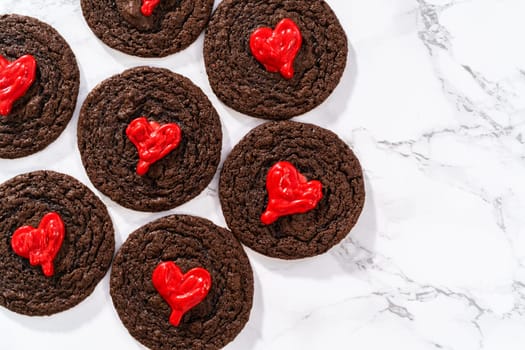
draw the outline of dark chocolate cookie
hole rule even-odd
[[[144,16],[141,10],[142,0],[81,0],[82,11],[87,22],[96,36],[100,38],[104,43],[113,48],[132,55],[146,57],[162,57],[182,50],[195,41],[208,22],[213,4],[213,0],[161,0],[154,9],[151,16]]]
[[[109,268],[114,252],[114,233],[112,223],[105,206],[88,188],[70,176],[50,171],[37,171],[14,177],[0,186],[0,305],[18,313],[34,316],[41,315],[50,315],[73,307],[89,296]],[[38,238],[39,232],[23,232],[26,225],[36,228],[42,225],[44,216],[53,212],[57,213],[63,222],[64,227],[62,243],[56,246],[56,254],[53,260],[54,274],[49,277],[44,275],[42,266],[31,266],[30,260],[16,253],[12,245],[15,238],[22,238],[24,247],[32,247],[32,254],[38,256],[51,250],[50,246],[35,246],[44,242],[48,243],[53,239],[49,236],[41,242]]]
[[[235,338],[248,320],[252,305],[253,291],[253,275],[249,261],[241,245],[229,231],[219,227],[207,220],[191,216],[174,215],[159,219],[140,228],[132,233],[120,249],[115,258],[111,273],[110,291],[114,305],[123,323],[133,337],[149,348],[156,350],[181,349],[220,349]],[[152,276],[158,265],[167,262],[174,262],[184,274],[197,267],[206,269],[211,276],[211,289],[203,300],[184,314],[178,326],[174,326],[169,322],[171,309],[152,283]]]
[[[65,128],[72,116],[75,108],[79,87],[79,72],[74,54],[66,42],[54,28],[34,18],[17,15],[1,15],[0,20],[0,54],[11,63],[25,55],[32,55],[36,62],[36,70],[35,79],[22,96],[15,100],[9,113],[5,116],[0,116],[0,158],[16,158],[26,156],[43,149],[57,138]],[[1,84],[0,102],[6,97],[4,93],[7,88],[2,80]],[[5,74],[1,71],[7,67],[0,63],[0,75]]]
[[[83,163],[92,182],[98,189],[115,201],[128,208],[144,211],[158,211],[170,209],[183,203],[198,195],[207,185],[215,174],[220,158],[222,135],[220,121],[217,113],[203,92],[188,79],[165,69],[146,67],[137,67],[105,80],[90,92],[82,107],[78,127],[78,143]],[[177,147],[161,159],[153,163],[145,175],[138,175],[136,170],[139,158],[137,148],[127,136],[126,131],[130,123],[141,116],[161,124],[174,123],[180,127],[182,137]]]
[[[220,177],[219,192],[220,200],[224,216],[229,227],[242,243],[265,255],[285,259],[295,259],[321,254],[343,239],[355,224],[363,208],[365,196],[363,177],[360,163],[348,146],[332,132],[314,125],[287,121],[266,123],[254,129],[239,142],[225,161]],[[270,224],[263,224],[260,217],[266,209],[269,201],[266,184],[268,171],[277,163],[282,161],[290,162],[308,180],[320,181],[322,185],[322,198],[315,207],[306,213],[283,216]],[[294,188],[287,188],[283,191],[294,192]],[[301,199],[296,196],[289,201]]]
[[[216,95],[226,104],[236,110],[255,117],[276,120],[288,119],[306,112],[321,104],[331,93],[339,82],[345,68],[348,50],[346,35],[338,20],[328,4],[321,0],[223,0],[213,14],[206,32],[204,47],[205,64],[211,86]],[[252,54],[250,47],[250,37],[255,30],[261,27],[275,28],[278,23],[285,18],[293,20],[301,32],[302,44],[293,64],[293,78],[285,79],[277,72],[269,72]]]

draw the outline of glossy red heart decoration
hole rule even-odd
[[[172,312],[169,321],[173,326],[178,326],[183,315],[192,308],[199,304],[207,295],[211,287],[211,277],[208,271],[202,268],[194,268],[183,274],[178,266],[172,261],[160,263],[153,272],[152,281],[154,286],[165,301],[170,305]]]
[[[35,79],[36,71],[36,62],[33,56],[29,55],[25,55],[12,62],[10,62],[2,56],[0,54],[0,115],[7,116],[11,111],[14,102],[25,94]]]
[[[142,176],[146,174],[152,164],[164,157],[179,145],[181,138],[181,131],[178,125],[174,123],[170,123],[162,125],[154,121],[149,122],[145,117],[140,117],[131,121],[126,130],[127,136],[137,149],[139,154],[139,160],[136,171],[138,175]]]
[[[261,220],[264,224],[268,225],[273,223],[280,217],[293,214],[305,213],[315,208],[323,196],[321,182],[316,180],[308,181],[291,163],[284,161],[280,161],[271,167],[267,175],[266,184],[268,195],[268,204],[266,210],[261,216]]]
[[[39,224],[38,229],[31,226],[23,226],[17,229],[12,236],[11,243],[12,248],[15,253],[25,258],[29,259],[31,266],[41,265],[44,275],[49,277],[54,274],[54,268],[53,261],[61,247],[65,233],[64,223],[58,213],[50,212],[43,217]]]
[[[269,72],[279,72],[285,79],[290,79],[294,76],[293,62],[302,44],[302,37],[299,28],[291,19],[285,18],[278,23],[274,30],[268,27],[259,28],[252,33],[250,37],[250,48],[253,55]]]
[[[155,8],[160,2],[160,0],[142,0],[142,2],[141,11],[144,16],[151,16]]]

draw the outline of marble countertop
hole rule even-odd
[[[424,350],[441,349],[468,350],[481,349],[508,350],[525,348],[525,185],[525,48],[523,44],[525,1],[516,0],[327,0],[342,22],[352,46],[348,66],[337,90],[321,107],[294,120],[312,122],[335,131],[353,148],[365,169],[367,197],[363,214],[348,238],[323,256],[294,262],[274,260],[248,250],[255,274],[254,305],[249,323],[226,350],[297,349],[383,349]],[[89,91],[101,80],[136,65],[162,66],[189,77],[206,92],[222,118],[224,135],[223,158],[247,131],[262,122],[227,109],[213,94],[207,80],[202,55],[203,35],[187,51],[162,59],[143,59],[124,55],[105,46],[91,33],[81,14],[79,0],[1,0],[0,13],[18,13],[36,17],[54,26],[72,46],[81,69],[80,99],[73,119],[59,139],[43,151],[20,160],[0,160],[0,181],[30,170],[51,169],[71,174],[92,187],[81,165],[75,134],[79,107]],[[49,349],[109,349],[143,349],[127,332],[116,315],[109,296],[109,279],[107,275],[88,299],[71,310],[47,318],[31,318],[0,310],[1,348],[10,350]],[[118,248],[133,229],[169,213],[188,213],[206,217],[221,225],[225,225],[219,206],[216,177],[204,193],[190,202],[169,212],[147,214],[124,209],[103,196],[115,225]]]

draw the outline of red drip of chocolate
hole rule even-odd
[[[127,136],[137,149],[139,154],[139,161],[136,170],[137,174],[141,176],[145,175],[153,163],[163,158],[179,145],[181,138],[181,131],[179,126],[174,123],[170,123],[162,125],[154,121],[149,121],[144,117],[140,117],[133,120],[128,126],[126,130]]]
[[[148,17],[152,15],[153,12],[156,7],[160,2],[160,0],[142,0],[142,2],[141,11],[143,15]]]
[[[184,314],[197,305],[206,297],[211,287],[211,276],[208,271],[200,267],[194,268],[183,274],[178,266],[172,261],[160,263],[153,272],[152,277],[152,283],[164,300],[170,305],[172,312],[169,321],[173,326],[178,326]]]
[[[270,72],[279,72],[284,78],[289,79],[293,78],[294,73],[293,64],[295,58],[302,44],[302,35],[297,25],[291,19],[285,18],[278,23],[274,30],[268,27],[263,27],[259,28],[252,33],[250,37],[250,48],[253,55],[260,63],[264,65],[265,69]]]
[[[49,277],[54,274],[54,268],[53,261],[61,247],[65,233],[64,223],[58,213],[50,212],[43,217],[39,224],[38,229],[31,226],[23,226],[17,229],[12,236],[11,243],[12,248],[15,253],[29,260],[32,266],[41,265],[44,275]]]
[[[7,59],[0,55],[0,115],[7,116],[10,112],[15,101],[24,95],[35,80],[36,72],[36,61],[32,55],[25,55],[10,63]]]
[[[261,216],[261,220],[263,224],[268,225],[273,223],[280,217],[294,214],[305,213],[315,208],[323,196],[321,182],[316,180],[308,181],[291,163],[284,161],[280,161],[271,167],[267,175],[266,184],[268,195],[268,204],[266,210]]]

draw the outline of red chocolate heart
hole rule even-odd
[[[192,308],[199,304],[207,295],[211,287],[211,277],[208,271],[202,268],[194,268],[183,274],[178,266],[172,261],[160,263],[153,272],[152,277],[152,283],[164,300],[170,305],[172,312],[169,321],[173,326],[178,326],[183,315]]]
[[[144,16],[151,16],[155,8],[160,2],[160,0],[142,0],[142,2],[141,11]]]
[[[164,157],[179,145],[181,138],[181,131],[179,126],[174,123],[170,123],[162,125],[154,121],[148,122],[145,117],[140,117],[132,121],[126,129],[126,133],[131,142],[136,146],[139,154],[139,160],[136,171],[139,176],[145,175],[152,163],[156,162]]]
[[[37,229],[31,226],[23,226],[17,229],[14,233],[11,240],[11,245],[14,252],[23,257],[29,259],[31,266],[41,265],[44,275],[49,277],[54,274],[54,268],[53,261],[61,247],[65,233],[64,223],[58,213],[50,212],[43,217]]]
[[[36,71],[36,62],[33,56],[29,55],[25,55],[10,63],[7,59],[0,55],[0,115],[7,116],[11,111],[14,102],[25,94],[35,79]]]
[[[278,23],[274,30],[268,27],[263,27],[259,28],[252,33],[250,37],[250,48],[253,55],[269,72],[279,72],[285,79],[290,79],[294,76],[293,62],[302,44],[302,37],[299,28],[291,19],[285,18]]]
[[[261,216],[261,220],[264,224],[268,225],[273,223],[280,217],[293,214],[305,213],[315,208],[323,196],[321,182],[316,180],[308,181],[291,163],[284,161],[279,161],[269,171],[267,175],[266,184],[268,195],[268,204],[266,210]]]

